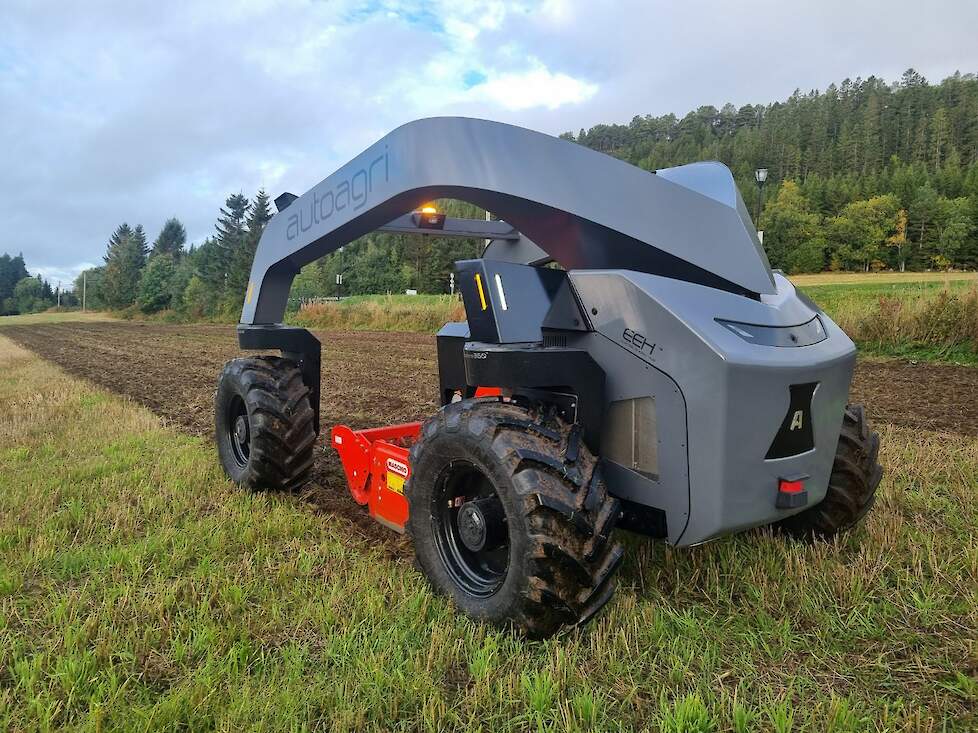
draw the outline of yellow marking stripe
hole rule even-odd
[[[481,303],[481,307],[484,312],[488,307],[483,286],[481,276],[478,272],[475,275],[475,279]]]

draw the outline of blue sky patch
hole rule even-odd
[[[473,69],[466,72],[463,77],[463,84],[466,89],[470,89],[487,81],[488,78],[486,74],[478,70]]]
[[[382,17],[393,16],[408,24],[430,32],[440,34],[445,32],[444,24],[436,11],[427,3],[420,3],[408,10],[393,5],[389,5],[381,0],[367,0],[346,13],[344,17],[348,23],[353,24],[364,22],[376,16]]]

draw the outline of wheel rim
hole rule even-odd
[[[437,480],[434,494],[435,506],[432,516],[436,545],[444,567],[455,584],[470,595],[483,598],[493,595],[505,581],[509,560],[509,536],[504,509],[492,483],[484,473],[469,462],[457,461],[449,465]]]
[[[247,409],[243,399],[235,394],[228,407],[227,422],[227,439],[234,460],[239,469],[247,466],[250,454],[250,441],[251,435]]]

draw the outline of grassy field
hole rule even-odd
[[[341,301],[307,305],[287,316],[287,322],[306,327],[329,330],[358,330],[435,332],[447,322],[465,320],[465,313],[459,296],[445,295],[379,295],[375,296],[356,296],[345,298]]]
[[[0,730],[473,730],[477,731],[968,730],[978,727],[978,439],[884,427],[882,461],[888,468],[878,503],[863,528],[833,544],[800,546],[759,531],[682,552],[631,537],[618,596],[605,615],[586,631],[539,644],[459,618],[444,599],[432,596],[410,563],[365,540],[341,517],[317,513],[290,495],[246,495],[223,479],[210,444],[165,428],[153,414],[68,376],[0,337]]]
[[[978,272],[891,272],[869,273],[845,272],[825,272],[821,273],[794,275],[790,277],[791,281],[801,287],[824,285],[880,284],[917,283],[921,282],[936,283],[942,283],[963,282],[978,283]]]
[[[915,280],[892,281],[885,275],[864,275],[860,279],[845,283],[821,284],[795,283],[842,327],[858,344],[863,354],[906,358],[924,361],[945,361],[968,364],[978,364],[978,281],[972,278],[942,280],[934,278]],[[933,273],[913,273],[920,276]]]

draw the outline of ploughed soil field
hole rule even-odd
[[[220,371],[227,360],[239,355],[234,328],[228,325],[202,325],[180,326],[140,323],[93,322],[3,327],[3,334],[73,374],[139,402],[182,429],[205,437],[213,431],[213,396]],[[422,419],[436,410],[437,378],[434,336],[428,334],[372,332],[317,333],[323,344],[323,371],[320,444],[328,445],[330,426],[339,422],[358,428]],[[861,361],[857,367],[851,400],[866,404],[871,420],[915,428],[978,435],[978,368],[892,361]],[[390,540],[392,533],[374,524],[349,498],[340,464],[333,450],[326,450],[316,463],[315,481],[306,498],[318,508],[348,516],[363,533]]]

